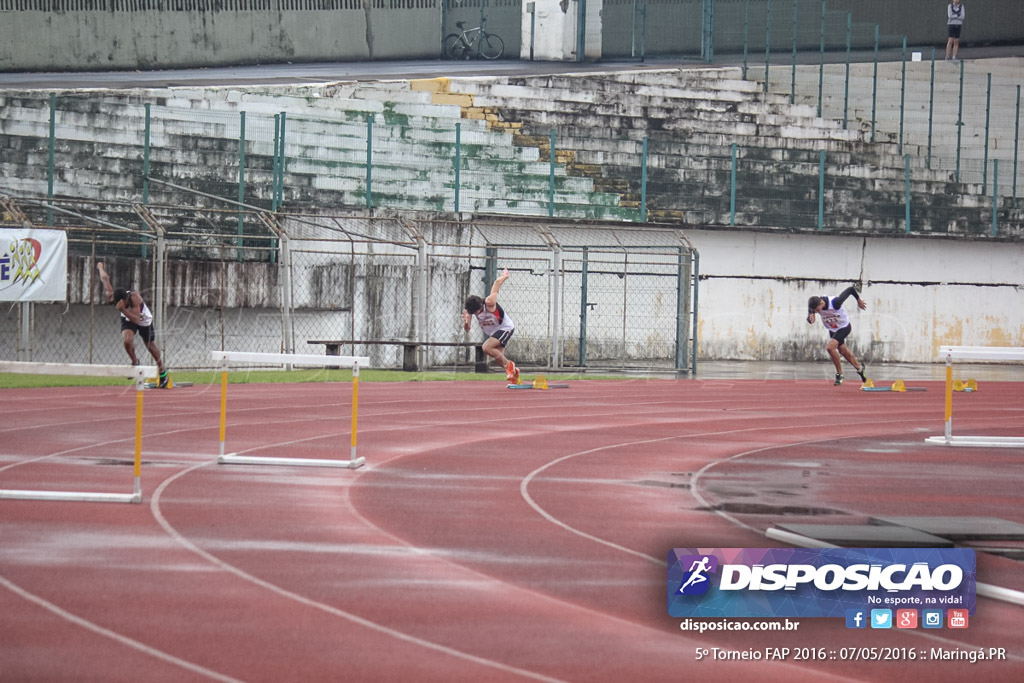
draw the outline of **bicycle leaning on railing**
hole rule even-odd
[[[486,32],[482,26],[466,29],[463,21],[458,21],[456,25],[462,33],[452,33],[445,37],[443,47],[445,56],[453,60],[469,59],[475,54],[485,59],[493,60],[501,57],[504,49],[503,41],[498,35]]]

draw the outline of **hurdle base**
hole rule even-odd
[[[365,457],[360,457],[350,460],[329,460],[323,459],[241,456],[234,454],[227,454],[218,457],[218,464],[266,465],[281,466],[328,467],[355,469],[365,464]]]
[[[926,443],[950,446],[975,447],[999,447],[1024,448],[1024,437],[969,436],[953,436],[949,437],[941,436],[933,436],[925,439]]]
[[[142,502],[141,493],[125,494],[105,493],[71,492],[24,490],[0,490],[0,499],[25,500],[38,500],[84,502],[138,503]]]

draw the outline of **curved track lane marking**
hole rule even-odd
[[[712,468],[720,464],[735,460],[764,451],[776,450],[779,446],[772,445],[746,451],[708,463],[696,473],[691,481],[691,494],[705,507],[710,507],[710,503],[700,495],[698,488],[699,478]],[[926,631],[906,630],[907,635],[918,636],[941,643],[958,647],[965,644],[960,641],[950,640],[938,634]],[[728,513],[717,510],[712,510],[715,514],[738,526],[767,537],[767,532],[759,530],[737,519]],[[802,446],[815,443],[833,442],[838,439],[833,438],[815,439],[787,444],[783,446]],[[1007,658],[1019,661],[1024,661],[1024,657],[1007,652]],[[840,547],[829,544],[823,544],[832,547]],[[856,514],[866,514],[857,510]],[[847,437],[838,440],[844,441]],[[851,437],[855,438],[866,438],[864,437]]]
[[[138,651],[214,680],[236,683],[241,683],[238,679],[232,678],[185,660],[179,658],[96,624],[72,613],[22,588],[0,574],[0,585],[26,600],[46,609],[60,618],[134,649]]]
[[[550,467],[575,457],[617,448],[669,441],[677,439],[731,434],[754,431],[779,431],[803,427],[765,427],[671,436],[606,445],[562,456],[532,471],[521,481],[520,488],[521,494],[528,505],[546,520],[578,536],[606,546],[664,566],[665,561],[590,534],[574,527],[554,517],[533,500],[528,491],[529,484],[538,475]],[[800,446],[816,443],[835,441],[835,437],[769,445],[746,451],[710,462],[695,473],[691,482],[691,494],[703,507],[710,508],[710,503],[699,493],[698,486],[699,478],[714,466],[740,458],[744,456],[785,446]],[[751,526],[720,510],[709,510],[736,526],[766,537],[766,532]],[[961,642],[947,639],[935,634],[920,632],[908,632],[908,633],[946,644],[960,646]],[[886,421],[874,421],[862,423],[845,423],[846,425],[869,424],[902,423],[905,419]],[[1024,661],[1024,657],[1007,655],[1011,658]],[[866,438],[860,436],[845,438]]]
[[[177,479],[198,469],[214,464],[215,460],[195,465],[164,480],[154,492],[150,502],[150,508],[158,524],[176,541],[187,549],[227,572],[282,597],[347,620],[364,627],[403,641],[487,667],[532,679],[552,683],[564,683],[560,680],[491,660],[422,639],[375,622],[347,611],[316,601],[259,578],[233,565],[198,547],[179,532],[164,518],[160,506],[160,498],[164,490]]]

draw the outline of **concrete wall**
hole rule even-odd
[[[78,70],[187,67],[234,64],[385,59],[437,59],[442,36],[442,8],[439,0],[412,0],[399,7],[379,7],[367,0],[293,0],[235,0],[218,9],[203,0],[180,2],[172,9],[158,10],[156,0],[139,0],[126,10],[124,2],[112,9],[113,0],[84,0],[80,3],[36,0],[0,0],[0,70]],[[878,24],[883,35],[907,35],[911,46],[945,45],[945,1],[934,0],[828,0],[829,14],[851,12],[857,25]],[[668,3],[638,2],[647,11],[646,54],[693,54],[698,51],[702,0],[678,0]],[[1024,17],[1019,0],[964,2],[968,13],[964,31],[964,45],[1020,42],[1024,33]],[[534,59],[574,61],[578,2],[538,0]],[[627,55],[632,41],[633,5],[603,8],[601,0],[587,0],[586,59]],[[716,0],[716,49],[724,52],[742,49],[744,0]],[[529,17],[522,9],[522,23],[500,20],[487,26],[505,37],[506,53],[511,57],[520,52],[520,36],[524,58],[529,56]],[[818,49],[814,28],[820,14],[816,0],[799,0],[804,49]],[[779,49],[789,50],[792,4],[775,0],[773,12],[782,22],[773,39]],[[752,0],[753,16],[764,15],[764,0]],[[763,44],[760,24],[754,22],[753,45]],[[493,6],[488,9],[498,17],[515,8]],[[857,30],[857,48],[864,49],[866,30]],[[846,23],[832,17],[829,24],[834,33]],[[477,7],[467,7],[464,13],[478,15]],[[611,25],[602,25],[602,17],[611,17]]]
[[[810,326],[806,321],[807,299],[813,295],[836,295],[852,283],[860,287],[869,308],[860,312],[852,301],[847,306],[854,329],[849,342],[857,355],[878,361],[934,362],[941,344],[1020,346],[1024,337],[1024,245],[938,239],[862,238],[816,235],[785,235],[727,231],[686,231],[700,254],[701,272],[699,338],[701,359],[809,360],[826,358],[823,349],[828,336],[819,321]]]
[[[853,22],[879,24],[882,34],[907,35],[908,45],[940,45],[944,48],[947,39],[946,16],[947,0],[827,0],[828,12],[852,12]],[[1019,0],[962,0],[967,13],[963,27],[962,46],[998,43],[1019,43],[1024,35],[1024,11]],[[775,1],[777,5],[787,3]]]
[[[813,295],[834,295],[857,283],[869,307],[863,312],[848,304],[854,331],[848,341],[857,356],[873,362],[935,362],[940,345],[1021,346],[1024,332],[1024,244],[980,242],[934,238],[858,238],[821,235],[784,235],[735,230],[684,232],[700,253],[699,318],[699,359],[707,360],[825,361],[826,333],[820,323],[806,323],[807,298]],[[222,307],[205,300],[205,287],[192,287],[192,297],[174,298],[164,325],[167,352],[177,365],[204,365],[208,349],[221,347],[272,352],[281,350],[281,320],[273,278],[240,277],[243,271],[265,274],[264,264],[234,265],[238,273],[227,287],[255,287],[255,291],[226,293],[214,273],[206,277],[215,299],[227,302]],[[120,359],[116,316],[109,306],[96,306],[96,293],[72,286],[71,304],[36,305],[36,329],[33,360],[113,363]],[[389,326],[396,321],[378,319],[379,310],[401,310],[410,303],[410,268],[387,266],[366,270],[355,290],[356,337],[374,338],[402,337],[412,331]],[[348,338],[354,310],[301,297],[300,308],[295,313],[297,351],[323,351],[306,345],[307,339]],[[517,354],[529,363],[543,363],[548,349],[542,290],[535,310],[527,305],[529,281],[524,275],[508,293],[511,308],[518,310]],[[464,295],[461,283],[439,272],[432,287],[436,307],[429,314],[445,330],[458,320],[451,305]],[[630,329],[639,338],[653,325],[671,337],[675,308],[660,312],[648,304]],[[17,358],[18,309],[0,311],[0,357]],[[395,349],[373,349],[374,363],[397,366],[400,362]],[[167,287],[184,293],[187,273],[172,269]],[[84,282],[83,261],[73,258],[72,282]],[[604,342],[601,329],[591,326],[593,352]],[[566,358],[572,361],[572,337],[566,321]],[[658,301],[656,293],[646,292],[647,302]],[[135,274],[145,290],[144,272]]]
[[[435,8],[389,10],[362,8],[325,11],[204,11],[178,12],[147,10],[130,12],[92,11],[47,12],[43,11],[0,11],[0,70],[92,70],[140,68],[145,69],[263,63],[326,61],[357,61],[371,59],[437,59],[440,51],[440,12]]]

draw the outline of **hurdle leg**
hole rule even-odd
[[[944,414],[945,420],[945,425],[944,430],[946,441],[949,442],[952,440],[952,426],[951,428],[952,412],[953,380],[953,375],[952,360],[951,356],[947,356],[946,365],[945,388],[945,410]]]
[[[357,459],[356,455],[357,449],[357,427],[358,405],[359,371],[358,363],[353,363],[353,382],[352,397],[351,420],[351,446],[350,459],[352,463],[356,463]]]
[[[142,373],[138,373],[136,377],[136,412],[134,446],[134,490],[130,502],[137,503],[142,503],[141,480],[141,460],[142,438],[143,406],[143,398],[146,387],[145,377]]]
[[[219,426],[220,458],[225,455],[226,418],[226,399],[228,372],[226,364],[222,367],[221,380],[220,415]]]

